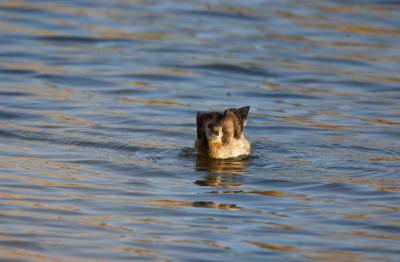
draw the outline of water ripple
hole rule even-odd
[[[184,68],[193,69],[198,69],[203,70],[203,69],[212,71],[221,72],[232,74],[234,75],[239,74],[256,76],[265,77],[277,77],[274,73],[266,71],[265,69],[261,68],[245,66],[236,65],[234,64],[229,64],[213,63],[211,64],[205,64],[189,66],[185,66]]]
[[[399,6],[392,1],[361,1],[297,2],[285,0],[266,3],[262,1],[187,1],[171,2],[125,1],[59,2],[18,0],[0,3],[0,208],[0,261],[87,261],[109,260],[187,261],[196,260],[229,261],[397,261],[399,241],[400,147],[398,140],[400,127],[399,104]],[[217,111],[245,105],[251,105],[245,132],[252,144],[252,156],[244,158],[212,161],[197,154],[194,149],[197,111]]]

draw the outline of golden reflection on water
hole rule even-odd
[[[0,256],[15,260],[24,260],[37,261],[56,262],[60,262],[73,261],[75,260],[60,259],[53,257],[48,256],[41,253],[32,251],[28,251],[25,249],[10,248],[7,250],[0,250]]]
[[[363,237],[373,238],[390,240],[399,241],[400,241],[400,236],[391,234],[383,234],[371,233],[367,231],[354,231],[350,233],[352,236]]]
[[[192,76],[199,75],[191,70],[187,70],[170,68],[160,68],[158,69],[154,69],[150,72],[153,74],[170,75],[174,75],[178,76],[183,75],[183,76],[187,75]]]
[[[44,255],[44,254],[40,252],[32,251],[20,248],[10,247],[6,249],[0,250],[0,257],[8,258],[14,260],[18,261],[22,261],[55,262],[83,262],[81,261],[90,262],[108,262],[111,260],[103,259],[77,258],[71,257],[63,258],[59,258],[55,256]]]
[[[354,220],[363,219],[367,219],[371,218],[367,215],[363,214],[348,214],[343,217],[346,219],[356,219]]]
[[[278,191],[274,191],[260,190],[257,190],[253,191],[248,192],[254,194],[258,195],[267,196],[279,197],[283,197],[288,196],[288,195],[282,192]]]
[[[153,99],[149,100],[136,99],[127,97],[119,97],[115,98],[115,101],[126,104],[140,104],[150,106],[163,106],[182,107],[187,107],[188,105],[176,102],[177,101],[167,100],[157,100]]]
[[[40,29],[36,29],[34,28],[17,26],[12,24],[4,23],[0,23],[0,30],[2,31],[15,32],[23,34],[26,34],[40,36],[46,35],[47,36],[52,36],[56,34],[52,31]]]
[[[335,262],[333,261],[352,262],[358,262],[365,261],[367,257],[366,257],[359,253],[347,251],[343,251],[327,249],[321,249],[317,250],[313,250],[309,252],[304,252],[307,253],[303,255],[305,259],[310,259],[318,261]],[[371,261],[375,261],[370,258],[369,259]]]
[[[127,247],[115,246],[114,249],[132,254],[136,256],[140,256],[153,257],[158,253],[160,253],[155,250],[152,250],[139,248],[133,247]]]
[[[167,39],[171,37],[171,35],[165,32],[145,32],[141,33],[125,32],[120,30],[116,28],[107,28],[103,26],[93,25],[88,25],[90,26],[85,26],[86,29],[95,33],[95,35],[100,37],[103,39],[115,39],[122,38],[120,39],[142,40],[163,40]]]
[[[32,95],[38,96],[35,99],[39,99],[46,101],[60,101],[64,102],[69,101],[73,102],[86,103],[95,96],[93,94],[75,89],[70,88],[51,85],[32,84],[14,83],[12,84],[4,82],[0,82],[0,86],[8,88],[3,88],[1,91],[5,93],[16,93],[28,96],[22,96],[14,98],[17,100],[21,100],[32,101]],[[51,115],[56,112],[42,109],[38,109],[34,111],[36,114]],[[14,111],[17,112],[25,112],[21,109],[15,108]]]
[[[25,9],[27,8],[38,11],[42,10],[53,11],[59,13],[59,12],[63,13],[67,13],[73,15],[81,16],[87,15],[87,11],[83,8],[71,6],[69,6],[58,3],[52,2],[54,3],[47,3],[33,2],[21,0],[10,0],[2,3],[0,5],[1,8]]]
[[[400,122],[382,118],[366,117],[360,117],[346,113],[342,113],[331,111],[319,111],[314,114],[300,115],[302,114],[293,115],[289,115],[283,110],[274,110],[273,114],[261,113],[253,113],[253,115],[264,118],[274,119],[287,122],[290,125],[294,125],[305,126],[311,128],[338,130],[349,130],[364,129],[365,127],[364,123],[376,124],[373,126],[368,127],[370,128],[382,128],[400,125]],[[334,90],[313,88],[306,88],[297,85],[292,87],[273,84],[275,83],[267,83],[263,86],[268,89],[279,90],[284,90],[289,92],[293,88],[299,93],[309,95],[324,96],[328,95],[340,98],[352,98],[358,96],[359,94],[351,92],[339,92]],[[331,116],[343,120],[351,120],[352,124],[341,125],[337,124],[333,125],[328,123],[324,123],[314,118],[318,115],[325,115],[329,117]],[[304,107],[304,104],[292,104],[293,107]],[[386,161],[396,161],[396,157],[389,157]],[[279,101],[278,104],[288,104],[286,101]]]
[[[77,72],[77,70],[74,71],[73,69],[63,66],[55,65],[47,66],[41,63],[41,64],[30,61],[29,62],[23,63],[10,63],[0,62],[0,67],[6,68],[10,70],[33,71],[31,72],[46,74],[58,73],[61,74]],[[30,84],[29,87],[31,87]]]
[[[3,202],[12,205],[18,205],[26,207],[39,208],[37,209],[54,210],[65,211],[74,212],[78,212],[79,210],[78,208],[71,206],[52,205],[44,204],[36,202],[27,201],[13,200],[8,200]]]
[[[252,240],[246,240],[245,242],[253,245],[259,248],[264,249],[273,250],[271,251],[289,252],[298,254],[301,258],[308,259],[315,261],[324,261],[328,262],[341,261],[346,262],[371,261],[380,261],[379,257],[374,257],[362,254],[358,252],[346,251],[331,249],[305,249],[299,248],[295,246],[283,245],[274,243],[254,241]]]
[[[373,35],[383,35],[400,36],[400,30],[398,29],[391,29],[383,27],[378,27],[363,25],[336,25],[328,24],[308,23],[304,23],[304,22],[300,24],[302,26],[310,28],[328,30],[335,30],[342,31],[348,33],[362,34]]]
[[[168,207],[188,207],[205,208],[222,209],[232,211],[236,211],[241,210],[243,209],[239,207],[234,204],[229,204],[219,203],[204,201],[196,201],[192,202],[188,201],[166,200],[148,200],[149,205],[153,206]]]
[[[295,252],[296,250],[296,248],[294,247],[282,245],[275,244],[263,242],[250,241],[246,241],[246,242],[254,245],[260,248],[273,250],[277,251],[290,252]]]
[[[178,239],[180,240],[175,240],[174,243],[183,244],[191,244],[202,245],[206,245],[207,247],[221,249],[228,249],[230,248],[221,244],[216,241],[212,240],[201,240],[183,239]]]
[[[266,223],[270,225],[263,228],[265,228],[271,229],[270,228],[278,230],[293,231],[300,231],[304,230],[304,228],[300,226],[296,226],[292,225],[279,223],[273,222],[268,222]]]
[[[69,123],[74,124],[86,126],[93,126],[98,125],[95,121],[82,119],[80,118],[63,115],[53,114],[49,116],[49,117],[53,119],[58,120]]]
[[[359,47],[380,48],[388,48],[392,47],[388,44],[384,43],[358,42],[346,41],[340,40],[342,41],[327,41],[311,39],[303,36],[298,36],[288,35],[276,33],[269,33],[267,34],[263,34],[258,37],[275,39],[283,41],[292,42],[298,42],[318,46],[323,46],[336,48],[351,47]],[[285,60],[288,62],[295,62],[295,60]],[[300,69],[300,64],[294,63],[299,66]],[[372,55],[374,54],[369,54]]]

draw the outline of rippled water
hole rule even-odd
[[[97,261],[101,260],[198,261],[399,261],[400,254],[400,4],[396,1],[122,1],[0,1],[0,261]],[[246,132],[255,150],[250,158],[239,161],[211,161],[197,157],[192,150],[195,137],[195,113],[199,110],[222,110],[228,107],[252,105]]]

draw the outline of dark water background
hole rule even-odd
[[[0,261],[116,261],[121,260],[180,261],[400,261],[400,5],[398,1],[131,1],[18,1],[0,1]],[[192,149],[195,136],[195,113],[199,110],[217,110],[251,104],[246,133],[253,145],[253,156],[243,161],[208,161],[197,158]]]

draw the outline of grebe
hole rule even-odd
[[[226,109],[223,113],[217,112],[198,112],[196,120],[197,126],[197,139],[195,143],[195,147],[198,153],[202,154],[214,159],[224,159],[250,155],[251,151],[251,147],[249,142],[243,132],[250,106],[246,106],[246,107]]]

